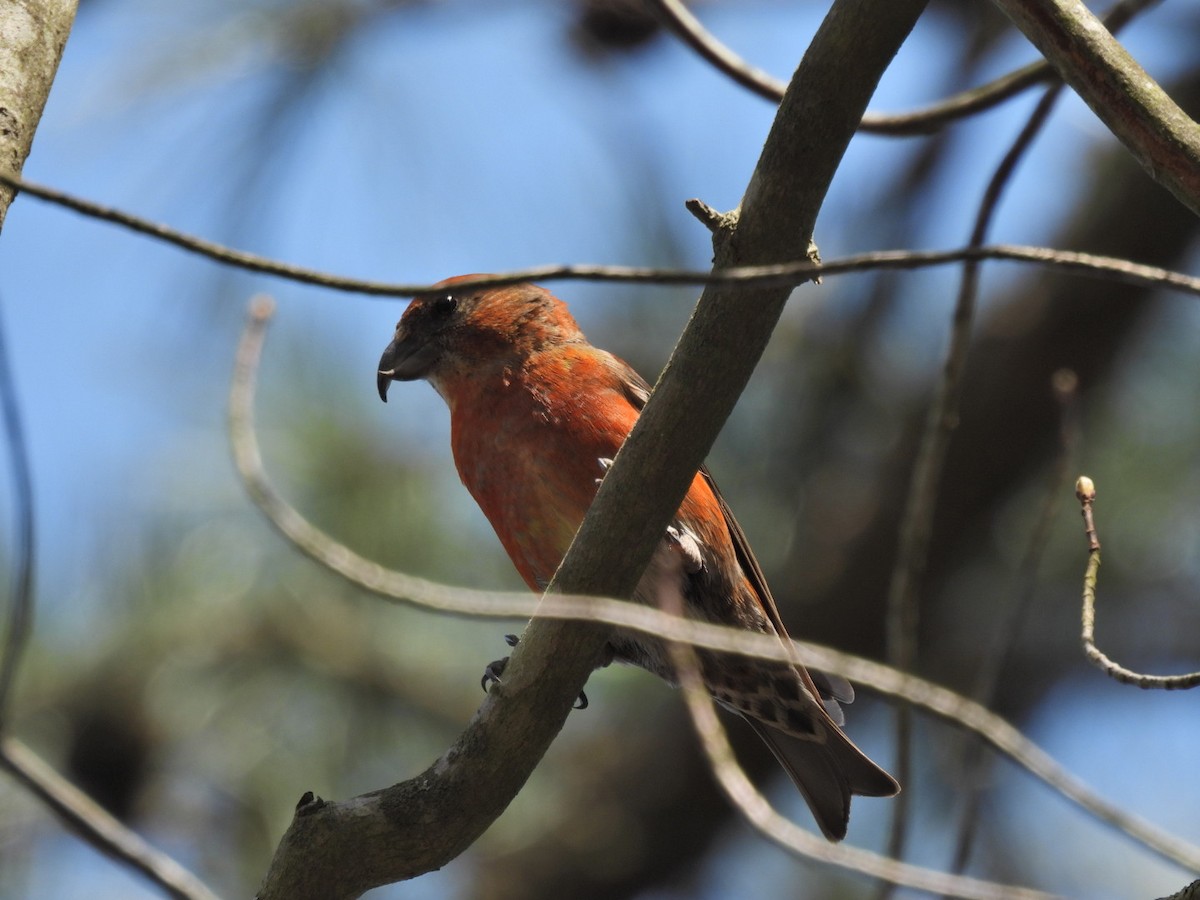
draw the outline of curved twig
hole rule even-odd
[[[15,570],[14,588],[3,649],[0,653],[0,733],[4,732],[8,717],[8,709],[21,657],[32,627],[35,547],[35,517],[32,493],[32,479],[20,408],[16,394],[4,325],[0,319],[0,403],[9,452],[16,507],[16,545],[14,554]]]
[[[501,618],[539,617],[595,621],[703,648],[770,660],[791,661],[794,657],[774,637],[673,616],[652,607],[593,596],[548,594],[539,599],[529,593],[491,592],[447,586],[386,568],[362,557],[312,525],[274,489],[263,467],[253,423],[254,384],[267,322],[274,308],[269,298],[256,297],[239,347],[230,396],[230,438],[237,471],[251,498],[277,530],[304,554],[353,584],[384,599],[456,615]],[[971,731],[1092,816],[1120,830],[1159,855],[1186,868],[1200,869],[1200,849],[1109,803],[1076,778],[1009,723],[977,703],[930,682],[877,663],[814,644],[795,642],[792,649],[805,665],[836,673],[885,696],[905,700],[960,728]]]
[[[782,100],[787,84],[746,61],[708,31],[680,0],[645,0],[665,27],[716,69],[737,83],[767,100],[776,103]]]
[[[1051,389],[1059,409],[1059,444],[1051,475],[1047,480],[1040,511],[1028,536],[1028,541],[1017,571],[1017,583],[995,632],[996,636],[991,647],[982,651],[971,697],[986,706],[990,704],[1005,666],[1010,659],[1035,598],[1038,574],[1062,497],[1062,492],[1069,479],[1070,464],[1078,437],[1078,377],[1073,370],[1059,369],[1051,376]],[[984,760],[977,742],[964,743],[962,765],[965,796],[951,870],[958,873],[966,868],[976,836],[990,760]]]
[[[943,370],[921,439],[900,526],[900,542],[886,600],[887,616],[887,650],[889,663],[905,671],[914,669],[918,648],[919,598],[927,562],[943,467],[957,423],[978,295],[980,261],[972,260],[964,264],[950,331],[949,344]],[[982,246],[1004,190],[1014,174],[1016,167],[1047,119],[1064,86],[1060,83],[1048,89],[993,173],[980,202],[967,247],[973,248]],[[902,703],[896,711],[897,777],[904,784],[911,769],[911,717],[909,708]],[[892,830],[889,849],[892,857],[903,858],[911,792],[901,795],[892,808]]]
[[[1126,668],[1112,660],[1097,647],[1094,640],[1096,587],[1100,562],[1100,544],[1094,521],[1095,484],[1090,477],[1082,476],[1076,481],[1076,496],[1079,501],[1089,547],[1088,562],[1085,572],[1082,595],[1082,619],[1081,639],[1085,654],[1089,660],[1114,680],[1144,689],[1182,690],[1200,686],[1200,671],[1172,676],[1147,675]]]
[[[948,125],[995,107],[1035,86],[1054,80],[1054,69],[1044,61],[1036,61],[977,87],[960,92],[927,107],[900,113],[869,113],[863,117],[859,130],[864,133],[896,137],[933,134]]]
[[[964,91],[924,108],[902,113],[866,113],[858,129],[862,132],[897,137],[930,134],[955,121],[988,110],[1038,84],[1057,78],[1053,66],[1041,59],[978,87]],[[646,0],[664,25],[712,66],[739,84],[767,100],[778,103],[787,84],[747,62],[708,31],[680,0]],[[1140,11],[1162,0],[1121,0],[1103,19],[1105,26],[1114,34]]]
[[[703,685],[694,649],[685,643],[670,643],[668,647],[690,717],[714,773],[727,797],[754,827],[766,837],[792,853],[861,872],[894,886],[914,888],[946,897],[971,898],[978,900],[1051,900],[1055,895],[1035,890],[937,871],[907,863],[857,847],[828,843],[779,814],[748,778],[736,759],[725,729],[716,714],[712,699]]]

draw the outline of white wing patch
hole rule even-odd
[[[692,531],[685,526],[677,527],[673,525],[667,528],[664,544],[671,545],[676,551],[682,555],[684,571],[689,575],[698,573],[706,569],[700,542]]]
[[[705,563],[700,543],[694,534],[684,526],[671,525],[657,547],[649,565],[644,573],[636,591],[636,597],[641,602],[659,609],[682,610],[688,607],[685,591],[687,578],[705,570]]]

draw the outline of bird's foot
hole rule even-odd
[[[507,665],[509,657],[505,656],[488,664],[481,679],[481,687],[486,694],[491,683],[501,683],[501,677]],[[513,634],[508,634],[503,637],[510,647],[515,647],[519,642],[519,637]]]
[[[510,657],[505,657],[488,664],[481,679],[481,687],[486,693],[490,684],[498,684],[502,682],[502,676]],[[587,709],[589,702],[585,692],[581,691],[573,708],[578,710]],[[519,642],[519,636],[512,634],[508,634],[503,637],[510,647],[515,647]]]

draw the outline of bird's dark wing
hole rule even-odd
[[[782,640],[790,644],[790,639],[760,566],[751,549],[745,534],[707,468],[703,465],[699,471],[718,501],[740,565],[748,580],[758,597],[769,620]],[[853,687],[844,678],[815,670],[811,672],[797,662],[796,666],[805,685],[815,697],[819,697],[831,719],[839,726],[844,724],[844,715],[839,704],[852,702],[855,697]],[[616,357],[612,357],[620,374],[623,391],[630,404],[640,411],[645,405],[651,393],[651,387],[634,369]]]

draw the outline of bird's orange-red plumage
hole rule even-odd
[[[460,287],[459,278],[444,281],[436,292],[413,300],[379,364],[379,390],[384,399],[391,380],[428,379],[450,406],[452,451],[460,477],[486,515],[522,577],[534,590],[544,587],[557,568],[596,493],[598,483],[633,426],[649,394],[649,387],[626,363],[588,343],[564,304],[543,288],[527,284],[480,290]],[[845,833],[851,795],[889,796],[899,790],[894,780],[856,748],[840,729],[839,701],[849,703],[854,693],[843,680],[790,665],[702,653],[702,673],[715,699],[742,715],[770,747],[805,796],[827,838],[840,839]],[[699,471],[634,596],[643,603],[682,606],[690,616],[787,638],[784,626],[748,542],[706,470]],[[614,658],[644,667],[670,681],[674,677],[662,645],[652,638],[620,633],[611,641]]]
[[[532,587],[544,586],[558,565],[595,494],[596,480],[604,473],[596,460],[614,457],[638,413],[613,387],[611,374],[582,348],[573,347],[503,374],[491,388],[472,379],[455,385],[451,445],[460,476],[493,526],[524,580]],[[578,453],[554,455],[549,465],[548,450],[568,442]]]

